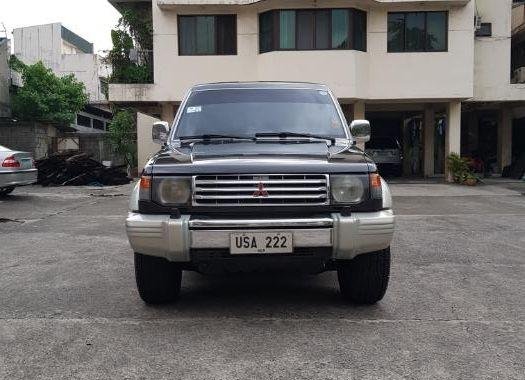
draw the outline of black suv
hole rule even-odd
[[[179,294],[182,270],[221,274],[267,270],[300,271],[310,273],[337,270],[341,293],[350,302],[370,304],[382,299],[387,288],[390,264],[390,246],[394,229],[391,195],[387,184],[377,173],[376,165],[356,145],[356,140],[368,141],[371,127],[365,120],[355,120],[349,128],[338,103],[328,88],[319,84],[262,82],[258,83],[227,83],[199,85],[192,88],[181,105],[171,129],[163,121],[153,125],[153,139],[163,147],[147,164],[132,194],[126,226],[128,238],[135,253],[135,272],[139,293],[144,302],[153,304],[174,301]]]

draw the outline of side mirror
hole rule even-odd
[[[355,140],[358,142],[364,143],[370,141],[371,133],[371,128],[369,120],[353,120],[350,126],[351,133]]]
[[[169,125],[168,123],[163,121],[159,121],[154,123],[152,129],[152,138],[153,142],[158,144],[163,145],[167,142],[169,133]]]

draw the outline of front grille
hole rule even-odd
[[[297,174],[273,175],[200,175],[193,177],[193,206],[237,206],[241,205],[252,206],[259,206],[263,205],[276,206],[325,205],[329,203],[329,180],[328,175],[307,174],[305,175]]]

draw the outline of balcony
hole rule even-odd
[[[108,98],[110,102],[119,103],[144,103],[155,102],[159,100],[155,95],[155,84],[123,84],[113,83],[109,84],[108,93]]]

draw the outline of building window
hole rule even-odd
[[[200,15],[198,16],[178,16],[178,23],[179,45],[179,55],[237,55],[237,48],[236,15]]]
[[[388,52],[442,52],[448,50],[448,12],[394,12],[388,14]]]
[[[259,14],[259,52],[263,53],[278,50],[323,50],[340,49],[366,51],[366,39],[367,17],[366,12],[355,9],[302,9],[298,10],[273,10]]]
[[[93,119],[93,128],[101,130],[105,130],[105,123],[101,120],[97,119]]]

